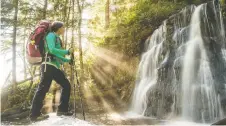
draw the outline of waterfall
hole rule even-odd
[[[145,110],[147,107],[147,102],[146,102],[148,98],[148,92],[152,86],[156,84],[157,78],[157,70],[156,72],[159,62],[159,60],[158,60],[160,52],[162,52],[162,47],[164,40],[165,42],[166,23],[165,23],[158,28],[160,29],[156,29],[151,38],[150,38],[146,41],[146,45],[148,45],[147,52],[146,51],[143,55],[139,66],[138,77],[139,82],[138,83],[136,86],[135,91],[133,98],[132,109],[133,110],[139,114],[144,114]]]
[[[204,47],[200,26],[201,21],[200,18],[200,13],[206,5],[207,4],[203,4],[203,5],[198,6],[195,10],[192,16],[191,23],[190,35],[184,59],[184,62],[182,72],[182,116],[187,119],[190,120],[194,120],[198,118],[201,118],[204,123],[206,119],[211,120],[216,120],[217,117],[221,117],[222,116],[222,112],[220,102],[218,96],[215,91],[214,83],[212,74],[210,69],[209,60],[207,56],[206,51]],[[201,116],[199,117],[196,116]]]
[[[222,118],[224,114],[226,103],[226,53],[225,46],[226,44],[224,26],[220,9],[220,5],[217,1],[213,1],[195,7],[194,4],[185,8],[179,13],[172,16],[168,19],[164,21],[162,25],[157,29],[153,33],[146,41],[146,48],[142,56],[138,69],[136,86],[133,93],[133,97],[130,110],[138,114],[146,116],[155,116],[159,118],[166,118],[170,116],[176,116],[184,118],[186,120],[206,123],[215,121]]]

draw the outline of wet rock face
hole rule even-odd
[[[215,85],[216,92],[218,92],[220,96],[222,107],[226,106],[226,90],[225,86],[226,82],[226,76],[225,72],[226,66],[226,62],[225,57],[222,51],[224,47],[226,42],[225,35],[224,31],[221,29],[225,26],[223,25],[221,25],[221,21],[223,22],[220,10],[219,4],[216,2],[213,4],[207,4],[204,11],[202,12],[208,12],[200,14],[202,15],[206,18],[202,18],[202,24],[201,26],[203,39],[205,43],[204,44],[207,54],[209,60],[210,66],[214,81]],[[203,25],[207,23],[209,24],[207,25]],[[212,8],[216,8],[215,10]]]
[[[152,36],[148,38],[146,45],[149,45],[142,57],[138,73],[138,82],[134,91],[132,106],[131,110],[146,116],[154,116],[160,118],[165,118],[171,116],[184,116],[184,115],[193,121],[200,122],[211,122],[221,118],[222,114],[225,114],[220,112],[222,110],[226,112],[226,88],[226,55],[225,46],[226,42],[223,22],[219,4],[217,0],[203,4],[199,12],[200,24],[199,24],[202,42],[197,41],[197,46],[194,46],[193,66],[194,72],[193,78],[189,80],[190,88],[191,92],[190,97],[195,97],[187,100],[191,100],[191,104],[188,109],[193,111],[187,115],[184,111],[188,108],[184,108],[184,101],[186,101],[184,96],[184,89],[183,87],[185,82],[182,82],[186,72],[183,71],[185,62],[189,62],[185,57],[188,46],[193,38],[191,38],[191,27],[195,27],[191,25],[192,16],[197,7],[193,5],[186,7],[179,13],[172,16],[164,22],[162,26],[154,32]],[[219,104],[215,103],[219,100]],[[206,63],[208,68],[205,68]],[[138,91],[143,89],[143,92]],[[213,106],[209,104],[214,103]],[[146,87],[148,90],[144,90]],[[139,99],[139,103],[136,103]],[[209,81],[208,77],[211,78]]]
[[[181,97],[180,99],[181,93],[181,73],[183,62],[183,56],[185,52],[186,42],[189,38],[189,31],[190,27],[189,27],[191,16],[196,6],[192,5],[185,8],[181,11],[181,12],[170,17],[167,21],[166,28],[167,26],[167,32],[165,41],[163,47],[163,51],[160,56],[160,65],[158,69],[158,77],[157,82],[154,88],[150,89],[150,92],[148,100],[148,107],[145,112],[144,115],[149,116],[155,116],[159,118],[163,118],[167,117],[172,111],[174,111],[176,115],[181,113]]]

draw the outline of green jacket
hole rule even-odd
[[[61,46],[60,39],[58,35],[53,32],[51,32],[47,34],[46,39],[46,44],[44,44],[45,52],[49,52],[47,53],[50,54],[54,55],[54,57],[51,61],[47,61],[46,64],[49,64],[54,66],[58,68],[60,68],[61,64],[63,64],[65,62],[70,62],[70,59],[65,58],[65,55],[69,54],[69,51],[68,50],[64,50]]]

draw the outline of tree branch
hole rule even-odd
[[[17,82],[17,84],[20,84],[33,79],[34,78],[40,76],[40,74],[35,74],[34,76],[21,81]]]

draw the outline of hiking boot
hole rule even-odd
[[[75,113],[69,111],[67,112],[63,112],[57,111],[57,116],[62,116],[62,115],[67,116],[71,116]]]
[[[49,115],[42,114],[39,116],[30,116],[30,120],[33,121],[39,121],[44,120],[50,117],[49,116]]]

